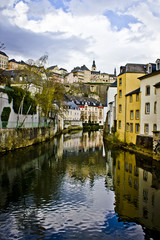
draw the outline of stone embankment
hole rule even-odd
[[[155,151],[154,153],[153,149],[146,147],[144,143],[142,146],[142,141],[138,142],[138,144],[136,145],[131,143],[129,144],[119,141],[117,137],[113,134],[104,134],[104,141],[108,141],[107,142],[111,149],[112,148],[117,149],[121,149],[132,152],[133,153],[141,154],[142,155],[155,160],[160,160],[160,155],[159,153],[155,154]]]
[[[31,128],[13,129],[0,129],[0,151],[1,153],[7,151],[13,150],[19,148],[25,147],[42,142],[50,139],[54,137],[57,133],[56,133],[54,128],[52,127],[42,127],[40,128]]]

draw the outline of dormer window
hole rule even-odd
[[[160,59],[157,59],[156,62],[156,70],[160,70]]]
[[[148,64],[147,69],[148,73],[152,73],[152,65],[150,64]]]

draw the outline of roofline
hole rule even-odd
[[[140,77],[137,79],[142,80],[148,78],[152,76],[160,74],[160,70],[156,70],[158,71],[155,71],[146,75]]]

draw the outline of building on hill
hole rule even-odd
[[[102,126],[104,126],[103,125],[104,108],[101,103],[95,99],[92,98],[82,97],[71,95],[67,95],[65,96],[67,101],[73,102],[80,107],[81,115],[80,119],[81,119],[83,123],[89,123],[89,122],[93,123],[97,123]]]
[[[17,61],[14,59],[12,59],[8,61],[8,69],[6,70],[17,70],[20,69],[18,70],[23,69],[28,65],[23,61],[21,60],[22,61]]]
[[[0,52],[0,69],[3,69],[4,70],[8,68],[8,59],[9,59],[7,55],[5,55],[7,54],[1,51]]]
[[[56,74],[64,76],[64,75],[68,73],[66,69],[62,68],[60,68],[56,65],[54,66],[50,66],[52,67],[47,68],[48,71]]]
[[[128,128],[127,121],[129,116],[128,115],[128,108],[127,101],[129,96],[126,96],[127,94],[132,92],[140,87],[140,83],[139,78],[140,77],[144,76],[146,73],[146,64],[131,64],[129,63],[124,66],[120,66],[120,73],[117,78],[117,134],[120,140],[125,142],[127,141],[126,136],[126,135]],[[133,115],[134,116],[136,115],[133,111]],[[137,109],[133,109],[134,112]],[[132,99],[135,100],[135,97]],[[136,96],[136,95],[137,94],[133,95]],[[137,124],[137,122],[134,123]],[[132,120],[134,119],[129,119]]]
[[[76,76],[74,76],[73,72],[71,72],[64,75],[64,83],[68,83],[71,84],[75,82],[75,83],[78,82],[78,77]]]
[[[116,72],[113,73],[115,74],[101,73],[101,72],[96,70],[95,60],[93,60],[92,68],[91,73],[91,82],[100,83],[111,83],[115,82],[116,78]]]
[[[80,67],[76,67],[70,72],[72,72],[74,77],[75,75],[78,79],[78,82],[84,82],[82,83],[90,82],[91,77],[91,73],[89,69],[84,65]]]

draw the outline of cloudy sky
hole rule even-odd
[[[0,41],[5,44],[5,51],[8,56],[17,60],[38,59],[44,54],[48,54],[48,66],[57,65],[70,71],[75,67],[85,64],[90,70],[94,58],[96,62],[97,70],[108,73],[113,73],[115,66],[119,74],[119,67],[128,63],[144,63],[153,62],[160,57],[160,0],[68,0],[0,0]]]

